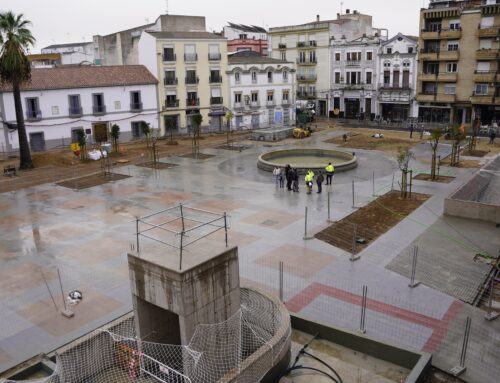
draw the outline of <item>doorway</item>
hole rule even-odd
[[[44,151],[45,149],[45,144],[44,133],[42,132],[37,132],[35,133],[31,133],[29,134],[31,150],[35,152],[38,151]]]
[[[106,142],[108,141],[108,137],[107,124],[103,123],[99,123],[101,124],[94,124],[93,127],[93,133],[95,142],[102,143],[102,142]]]
[[[347,98],[345,100],[345,110],[346,114],[345,117],[353,119],[358,117],[360,110],[360,103],[359,99]]]

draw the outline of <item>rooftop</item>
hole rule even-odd
[[[42,50],[51,49],[66,48],[77,47],[92,44],[93,42],[91,41],[89,42],[83,42],[73,43],[59,44],[55,44],[42,48]]]
[[[157,80],[149,71],[147,68],[141,65],[131,65],[129,66],[67,66],[52,68],[48,68],[32,69],[31,77],[31,81],[21,85],[21,90],[25,91],[32,90],[45,90],[101,87],[116,86],[156,84]],[[0,92],[8,92],[12,91],[11,85],[5,83],[0,85]]]
[[[266,57],[260,55],[256,52],[250,51],[241,51],[227,56],[230,65],[241,64],[267,64],[265,63],[274,64],[286,64],[291,62],[288,61]]]
[[[220,39],[226,39],[220,35],[208,32],[162,32],[148,31],[149,34],[158,39]]]
[[[250,26],[241,24],[237,24],[229,22],[228,21],[228,26],[232,28],[240,30],[246,32],[263,33],[267,33],[267,30],[261,27],[252,25]]]

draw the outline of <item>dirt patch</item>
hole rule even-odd
[[[208,159],[214,157],[214,155],[212,155],[200,153],[196,155],[192,153],[188,153],[190,154],[185,154],[180,157],[189,158],[203,160]]]
[[[37,168],[47,166],[59,166],[68,167],[80,162],[79,158],[75,156],[72,152],[64,151],[49,151],[51,152],[36,153],[32,154],[33,165]]]
[[[73,179],[57,183],[57,185],[68,188],[76,190],[80,190],[89,188],[105,184],[110,182],[124,179],[129,178],[129,176],[120,174],[110,173],[106,175],[101,174],[96,174]]]
[[[147,162],[143,163],[140,163],[135,166],[144,167],[160,170],[163,169],[167,169],[178,166],[177,164],[173,164],[169,163],[158,162],[155,164],[152,162]]]
[[[441,183],[448,183],[452,182],[455,178],[456,177],[446,176],[439,176],[436,180],[432,180],[431,177],[431,175],[429,174],[419,173],[421,174],[417,174],[413,179],[425,181],[429,181]]]
[[[454,166],[454,167],[461,168],[479,168],[482,166],[482,162],[475,160],[466,160],[460,159],[458,166]],[[441,166],[450,166],[450,160],[449,158],[442,161],[441,162]]]
[[[474,150],[470,151],[468,150],[464,150],[462,153],[462,155],[467,156],[480,157],[484,157],[487,153],[488,155],[489,151],[479,150]]]
[[[382,131],[373,129],[368,129],[358,128],[354,129],[340,128],[344,131],[347,131],[347,141],[344,142],[342,137],[338,137],[325,141],[327,143],[337,144],[341,147],[358,149],[377,150],[394,153],[397,153],[399,148],[408,149],[420,142],[418,135],[414,135],[412,140],[409,138],[409,134],[405,132]],[[371,137],[376,134],[383,134],[383,138],[379,138]]]
[[[392,191],[380,197],[341,220],[333,224],[324,230],[316,234],[315,237],[334,246],[355,254],[359,253],[381,235],[385,233],[422,205],[430,196],[423,194],[413,193],[411,198],[401,200],[399,191]],[[356,238],[356,245],[353,246],[354,238]]]

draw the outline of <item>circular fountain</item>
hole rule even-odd
[[[276,167],[284,167],[288,164],[297,169],[299,173],[304,173],[309,169],[315,171],[324,170],[330,161],[333,164],[336,172],[340,172],[352,169],[357,166],[357,157],[352,153],[337,150],[315,149],[286,149],[282,150],[273,151],[260,155],[258,159],[258,168],[270,172]]]

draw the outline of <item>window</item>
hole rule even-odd
[[[366,84],[372,84],[372,72],[366,72]]]
[[[287,82],[288,80],[288,71],[286,70],[284,70],[282,74],[283,78],[283,81]]]
[[[72,116],[77,116],[82,115],[82,111],[80,99],[80,95],[70,95],[68,96],[69,108],[69,115]]]
[[[27,108],[26,112],[28,120],[29,119],[34,119],[41,118],[41,112],[39,108],[39,103],[38,98],[26,98],[26,102]]]
[[[424,82],[423,85],[423,90],[424,94],[432,95],[436,94],[436,89],[437,91],[436,84],[432,82]]]
[[[174,107],[178,107],[179,103],[177,98],[177,94],[176,91],[167,91],[165,103],[167,108],[168,107],[172,108]]]
[[[387,48],[386,51],[387,54],[392,54],[392,48]]]
[[[389,61],[385,61],[383,65],[385,69],[386,68],[390,68],[391,67],[391,63]]]
[[[404,68],[409,68],[410,66],[410,61],[404,61],[402,65],[403,65]]]
[[[143,132],[141,126],[142,121],[133,121],[135,122],[131,122],[131,127],[132,135],[134,138],[138,138],[143,136]]]
[[[133,110],[138,111],[142,110],[141,93],[140,91],[134,91],[130,92],[130,109]]]
[[[199,102],[197,92],[189,91],[187,93],[187,106],[199,106]]]
[[[341,54],[340,52],[336,52],[335,55],[335,61],[340,61],[341,59]]]
[[[367,61],[371,61],[373,58],[373,52],[369,51],[370,52],[366,52],[366,59]]]
[[[163,50],[163,61],[166,62],[170,62],[175,61],[175,57],[174,48],[172,47],[164,47]]]
[[[52,111],[52,115],[59,115],[59,107],[57,106],[52,106],[51,111]]]
[[[486,83],[477,83],[475,87],[475,95],[487,95],[488,93],[488,84]]]
[[[424,74],[435,74],[437,75],[439,71],[439,63],[437,62],[426,62],[424,68]]]
[[[489,28],[494,26],[494,16],[488,16],[486,17],[482,17],[481,21],[480,22],[480,28],[482,29]]]
[[[274,92],[272,91],[267,91],[267,101],[269,102],[273,102],[274,100]]]
[[[101,93],[97,94],[93,94],[92,96],[93,100],[93,113],[105,113],[106,111],[106,109],[104,103],[104,95]]]
[[[455,62],[448,62],[446,65],[446,72],[450,73],[454,73],[457,72],[457,63]]]
[[[167,70],[166,72],[165,70],[165,75],[164,84],[167,85],[176,85],[177,83],[176,73],[175,70]]]
[[[454,20],[449,20],[449,29],[452,30],[460,30],[461,28],[460,19],[452,19]]]
[[[257,82],[257,73],[256,71],[252,71],[251,74],[252,82],[255,83]]]
[[[240,72],[235,72],[235,81],[236,83],[240,83]]]
[[[491,49],[492,47],[492,39],[480,39],[479,49]]]
[[[450,40],[452,41],[448,41],[448,46],[447,44],[448,51],[458,51],[459,46],[459,42],[456,40]]]
[[[196,70],[186,70],[186,84],[197,84],[198,82],[197,73],[196,75]]]
[[[452,83],[446,83],[444,86],[444,93],[448,95],[452,95],[456,94],[456,84]]]
[[[408,47],[408,50],[407,50],[409,54],[413,53],[414,51],[414,47]]]
[[[286,53],[287,52],[283,51],[281,53],[280,51],[281,59],[282,61],[286,61]]]
[[[490,70],[490,63],[488,62],[479,62],[477,63],[476,72],[479,73],[488,73]]]
[[[361,72],[357,72],[353,71],[351,72],[347,72],[347,84],[360,84],[361,80]]]
[[[258,92],[252,92],[251,95],[251,102],[256,103],[258,102]]]
[[[393,70],[393,87],[398,88],[399,86],[399,84],[400,72],[395,70],[394,72]]]
[[[433,19],[435,20],[430,19],[426,21],[425,30],[425,31],[430,32],[437,32],[441,30],[441,22],[440,18],[439,20]]]
[[[390,85],[390,71],[384,71],[384,85],[385,87],[389,87]]]
[[[269,72],[267,72],[268,83],[272,83],[273,81],[273,74],[270,70]]]
[[[242,94],[240,93],[234,93],[234,100],[235,104],[240,104],[242,99]]]
[[[220,74],[220,70],[218,69],[211,69],[210,72],[210,83],[220,83],[222,82],[222,78]]]
[[[360,61],[361,59],[361,52],[347,52],[347,61]]]
[[[300,51],[299,54],[299,63],[305,63],[306,61],[306,52],[302,51]]]
[[[184,46],[184,60],[187,61],[197,61],[196,49],[195,45],[193,45],[189,44]]]
[[[247,34],[239,34],[239,39],[243,40],[247,39]]]
[[[282,96],[282,100],[285,102],[288,102],[289,100],[289,91],[287,90],[283,90]]]
[[[339,72],[335,72],[335,84],[340,84],[341,82],[341,73]]]
[[[210,45],[209,46],[209,52],[208,56],[209,60],[216,61],[221,60],[221,54],[219,50],[219,45],[217,44],[212,44]]]
[[[409,88],[410,84],[410,71],[406,70],[404,70],[403,73],[403,88]]]
[[[81,131],[79,130],[84,131],[83,127],[76,127],[71,129],[71,142],[74,143],[78,143],[79,139],[79,137],[78,132]]]
[[[309,54],[309,61],[312,63],[316,63],[316,52],[314,51],[310,51]]]

